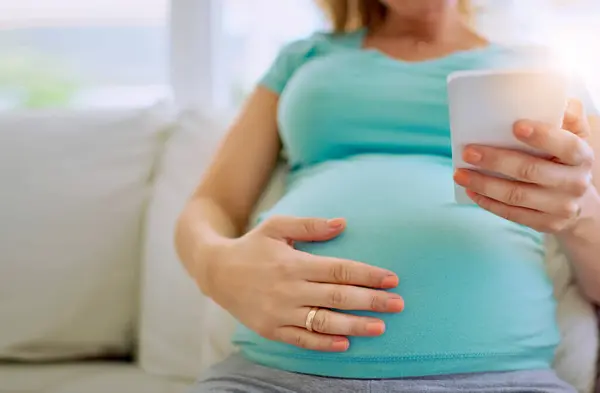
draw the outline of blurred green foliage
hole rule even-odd
[[[75,76],[69,73],[68,67],[48,56],[21,51],[8,51],[9,55],[0,56],[0,94],[16,98],[16,108],[36,109],[68,106],[79,85]]]

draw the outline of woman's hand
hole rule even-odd
[[[509,180],[485,175],[476,171],[461,169],[454,174],[456,183],[466,188],[470,198],[481,207],[501,217],[545,233],[559,233],[573,226],[581,215],[586,197],[595,190],[592,184],[593,151],[586,141],[590,134],[590,127],[580,103],[572,100],[566,112],[562,129],[558,129],[546,124],[530,121],[521,121],[514,125],[514,133],[519,140],[536,149],[549,155],[550,159],[541,158],[522,152],[483,146],[468,146],[464,152],[464,160],[482,170],[500,174],[515,180]]]
[[[221,246],[215,252],[209,268],[210,294],[213,299],[246,326],[267,339],[276,340],[308,349],[334,352],[347,350],[349,346],[348,336],[377,336],[384,333],[385,326],[382,320],[336,312],[329,309],[350,310],[367,310],[385,313],[394,313],[402,311],[404,303],[400,296],[381,290],[397,287],[398,277],[389,271],[350,260],[311,255],[293,248],[293,241],[326,241],[338,236],[345,229],[345,221],[341,219],[328,220],[322,219],[283,217],[273,217],[242,237]],[[312,322],[313,333],[306,328],[307,318],[312,307],[319,307]]]

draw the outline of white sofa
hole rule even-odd
[[[160,104],[152,107],[118,111],[9,113],[0,116],[0,393],[184,393],[201,372],[233,351],[228,339],[234,326],[233,319],[201,295],[178,262],[172,244],[175,219],[208,162],[222,134],[223,123],[212,122],[194,113],[174,114],[168,105]],[[557,369],[582,392],[590,392],[595,367],[597,335],[593,310],[575,291],[566,259],[551,244],[548,263],[560,302],[559,312],[564,338],[557,360]],[[282,165],[258,210],[268,206],[281,192],[281,177],[286,171]]]
[[[194,380],[190,377],[181,379],[152,376],[139,367],[140,303],[143,299],[141,275],[148,208],[160,172],[159,163],[175,124],[169,105],[160,104],[153,107],[123,110],[15,112],[0,114],[0,360],[0,392],[88,393],[101,392],[160,393],[183,392]]]

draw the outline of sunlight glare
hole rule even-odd
[[[556,22],[548,24],[549,27],[542,29],[541,33],[546,39],[551,51],[556,65],[562,71],[570,75],[575,77],[585,84],[597,107],[600,107],[600,51],[598,43],[596,42],[599,32],[597,27],[591,28],[584,23],[570,24]]]

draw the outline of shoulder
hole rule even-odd
[[[283,46],[278,55],[279,58],[292,58],[298,60],[305,60],[318,55],[322,55],[327,53],[333,49],[338,47],[342,47],[351,45],[351,41],[355,34],[356,33],[340,34],[336,34],[329,32],[319,31],[307,37],[289,42]]]
[[[342,47],[350,45],[350,39],[351,35],[347,34],[340,35],[324,32],[317,32],[308,37],[301,39],[289,42],[281,48],[270,68],[263,77],[260,84],[280,94],[284,88],[295,73],[299,69],[311,60],[318,57],[324,56]]]
[[[278,54],[278,58],[285,57],[290,57],[299,58],[308,57],[314,51],[316,43],[318,42],[318,37],[314,34],[310,36],[285,43],[280,50]]]

